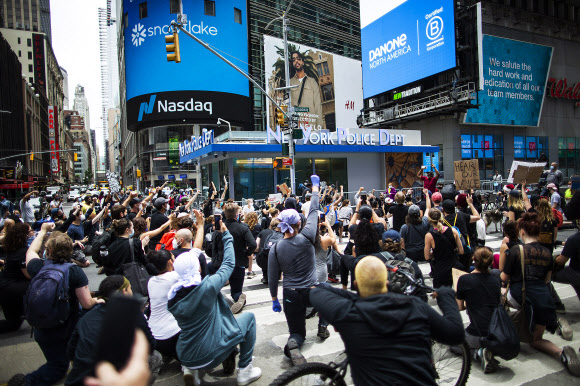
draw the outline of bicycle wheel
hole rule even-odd
[[[459,345],[451,346],[432,341],[432,352],[433,364],[436,376],[436,383],[439,385],[453,385],[462,386],[466,384],[471,368],[471,358],[469,348],[465,342]]]
[[[310,363],[307,363],[291,368],[276,378],[269,386],[299,385],[303,386],[318,385],[325,385],[346,386],[345,380],[341,378],[337,370],[327,364],[314,362]]]

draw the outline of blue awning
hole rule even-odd
[[[415,153],[438,152],[439,146],[420,145],[414,146],[375,146],[353,145],[296,145],[295,150],[297,156],[301,153],[397,153],[401,152],[406,153]],[[184,163],[188,161],[205,155],[214,152],[241,153],[271,153],[274,155],[280,156],[282,152],[282,145],[278,144],[240,143],[242,144],[232,143],[219,143],[209,145],[205,147],[180,158],[180,163]]]

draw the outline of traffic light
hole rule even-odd
[[[74,156],[74,161],[77,162],[78,160],[78,155],[75,151]]]
[[[277,126],[284,127],[288,126],[287,125],[287,121],[286,118],[284,114],[287,110],[287,106],[281,106],[282,110],[278,109],[276,109],[276,122]]]
[[[32,154],[34,153],[30,154],[30,161],[33,161],[34,159],[34,154]]]
[[[168,52],[167,57],[167,61],[174,61],[179,64],[180,60],[180,54],[179,39],[178,34],[179,33],[175,32],[171,35],[166,35],[165,38],[166,43],[171,43],[166,45],[166,51]]]
[[[276,169],[283,169],[284,167],[283,163],[283,159],[282,157],[278,157],[273,160],[273,168]]]

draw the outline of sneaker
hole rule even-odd
[[[241,312],[246,303],[246,295],[242,293],[239,298],[230,308],[231,312],[234,314]]]
[[[328,281],[332,283],[338,283],[339,281],[336,277],[335,275],[329,274],[328,277]]]
[[[239,351],[240,350],[236,347],[230,354],[222,363],[223,368],[226,375],[230,375],[234,373],[235,369],[235,358]]]
[[[318,331],[317,336],[322,340],[326,340],[330,335],[328,328],[325,326],[319,325],[318,327]]]
[[[301,355],[300,349],[298,344],[294,338],[290,338],[287,343],[288,349],[293,366],[297,366],[306,363],[306,360],[302,354]]]
[[[264,276],[263,276],[261,280],[261,283],[265,285],[269,284],[268,283],[268,278]]]
[[[497,371],[497,367],[496,366],[493,362],[493,356],[492,352],[484,348],[480,348],[479,355],[481,363],[482,370],[484,374],[488,374]]]
[[[573,332],[568,322],[565,318],[558,318],[558,327],[557,331],[561,334],[563,339],[570,341],[573,339]]]
[[[556,305],[556,312],[560,314],[566,314],[566,309],[563,303],[559,303],[557,304]]]
[[[568,346],[564,346],[562,351],[561,358],[560,356],[562,362],[571,374],[577,377],[580,377],[580,361],[577,355],[572,347]]]
[[[104,272],[105,268],[103,267],[101,267],[98,272],[98,276],[99,275],[106,273]]]
[[[185,386],[197,386],[201,385],[201,379],[200,381],[198,370],[192,370],[182,366],[183,375],[183,379]]]
[[[8,381],[7,386],[25,386],[26,384],[26,378],[25,374],[20,373],[15,375]]]
[[[261,377],[262,373],[261,369],[257,367],[253,367],[253,360],[249,365],[244,368],[238,369],[237,378],[237,385],[242,386],[247,385],[255,381]]]

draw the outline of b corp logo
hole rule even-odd
[[[443,21],[441,17],[437,16],[436,16],[432,18],[431,18],[428,23],[426,28],[426,32],[427,38],[431,40],[435,40],[439,38],[439,37],[442,33],[443,29]]]

